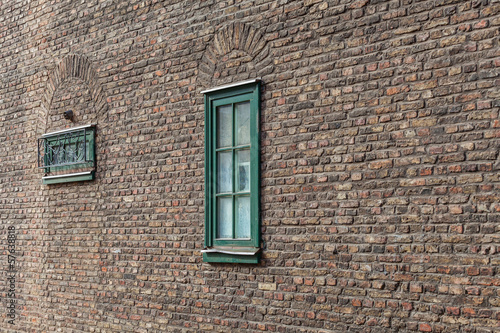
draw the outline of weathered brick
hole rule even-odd
[[[499,4],[487,0],[387,1],[202,1],[125,1],[7,2],[0,6],[0,138],[0,238],[6,241],[8,224],[16,225],[18,256],[16,325],[11,326],[4,315],[0,327],[10,332],[102,331],[111,332],[308,331],[494,332],[499,319],[498,224],[500,217],[498,142],[500,131],[496,71],[500,66],[496,47],[500,17]],[[258,77],[262,78],[260,109],[260,185],[262,261],[257,265],[203,263],[205,195],[204,131],[205,125],[202,90]],[[95,181],[42,186],[36,160],[36,138],[47,132],[96,122],[97,173]],[[62,116],[68,109],[76,114],[73,123]],[[0,240],[0,250],[7,252],[6,242]],[[1,275],[6,276],[6,264],[0,266]]]

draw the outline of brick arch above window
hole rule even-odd
[[[69,182],[92,180],[94,179],[97,166],[96,153],[96,124],[105,123],[102,119],[107,113],[107,102],[103,89],[98,81],[98,75],[88,58],[80,55],[71,54],[67,56],[50,71],[41,98],[41,106],[37,118],[37,160],[36,164],[45,174],[42,178],[44,184],[53,184]],[[70,111],[77,117],[66,117],[61,116]]]
[[[56,92],[63,87],[65,82],[71,78],[76,78],[81,80],[88,86],[91,98],[95,106],[95,109],[98,115],[103,115],[107,109],[107,104],[105,95],[101,85],[99,83],[97,73],[87,57],[80,55],[72,54],[67,56],[50,72],[42,98],[42,107],[45,114],[47,117]]]
[[[252,78],[265,76],[273,71],[273,65],[271,57],[269,57],[269,48],[266,40],[261,32],[248,24],[239,22],[226,25],[217,31],[204,53],[200,62],[198,79],[201,85],[205,88],[212,87],[244,80]]]

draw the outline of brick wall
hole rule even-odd
[[[226,331],[324,332],[499,332],[500,315],[500,190],[499,47],[500,3],[496,0],[417,0],[191,1],[43,1],[14,0],[0,3],[0,273],[0,332],[184,332]],[[261,129],[261,211],[263,258],[259,265],[202,263],[204,232],[204,111],[202,90],[262,76]],[[36,139],[45,132],[97,122],[97,172],[95,181],[42,186],[42,171],[37,168]],[[8,227],[14,225],[17,234],[16,317],[14,325],[8,323],[7,241]],[[75,112],[73,124],[61,116],[68,108]]]

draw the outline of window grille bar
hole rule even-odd
[[[88,137],[95,129],[91,131],[87,130],[92,127],[88,125],[71,129],[49,133],[38,139],[38,168],[45,168],[58,167],[82,164],[91,162],[95,165],[94,157],[89,157],[87,151],[93,143],[93,139]]]

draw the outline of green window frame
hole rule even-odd
[[[205,248],[202,252],[204,262],[241,263],[258,263],[260,259],[260,222],[259,195],[260,181],[259,170],[260,166],[259,145],[260,83],[259,78],[219,88],[204,91],[205,99]]]
[[[95,177],[95,169],[96,165],[95,154],[95,124],[88,125],[47,133],[38,139],[38,167],[44,170],[45,174],[42,178],[43,184],[52,184],[81,181],[93,180]]]

